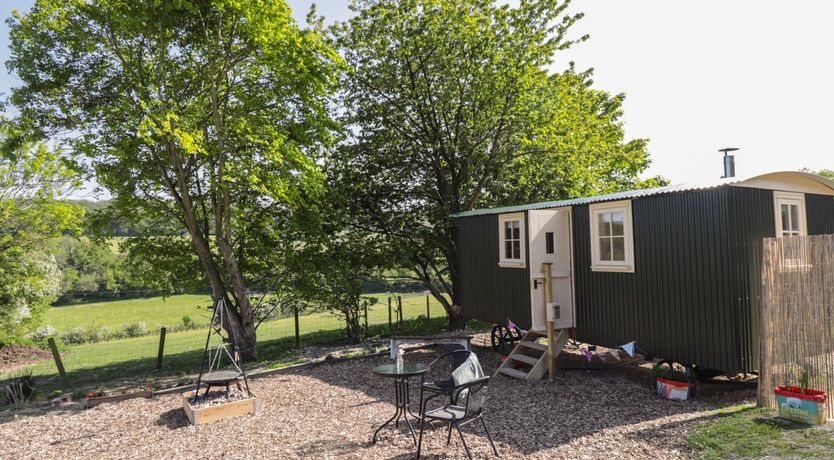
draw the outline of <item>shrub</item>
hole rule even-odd
[[[670,365],[669,366],[665,366],[659,363],[653,366],[651,372],[653,378],[663,378],[669,380],[676,381],[685,382],[689,381],[685,372],[681,370],[675,368]]]
[[[13,376],[7,385],[5,385],[5,399],[7,404],[14,404],[26,401],[31,399],[35,392],[35,383],[31,370],[27,370]]]
[[[56,329],[50,325],[46,325],[37,329],[28,335],[28,338],[37,343],[41,344],[46,343],[49,338],[54,337],[57,333]]]
[[[136,337],[140,337],[148,334],[148,330],[144,322],[136,322],[134,323],[129,323],[122,326],[122,331],[125,337],[131,338]]]
[[[63,343],[69,345],[77,345],[85,343],[85,332],[83,328],[79,327],[76,327],[71,329],[60,334],[60,338]]]

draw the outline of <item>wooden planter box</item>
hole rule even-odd
[[[794,386],[783,386],[774,388],[777,404],[779,417],[808,424],[821,424],[825,423],[827,409],[826,405],[827,397],[827,392],[809,389],[804,389]]]
[[[189,396],[183,395],[183,407],[186,415],[192,425],[200,425],[214,422],[220,420],[248,414],[256,415],[260,408],[260,401],[256,397],[200,408],[193,408],[189,402]]]
[[[685,401],[694,395],[694,387],[686,382],[666,379],[658,377],[656,380],[656,393],[665,399],[670,400],[674,400]]]

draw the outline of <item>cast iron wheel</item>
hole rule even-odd
[[[500,325],[495,325],[492,330],[491,336],[492,350],[504,355],[508,354],[514,341],[512,333],[506,326]]]

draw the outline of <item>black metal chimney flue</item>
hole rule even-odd
[[[724,158],[723,162],[724,166],[724,174],[721,179],[735,177],[735,160],[734,155],[730,155],[729,152],[732,152],[740,150],[739,148],[729,147],[717,150],[724,153]]]

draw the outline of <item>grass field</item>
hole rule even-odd
[[[51,325],[60,333],[76,327],[118,327],[126,323],[144,322],[150,331],[160,327],[180,325],[184,316],[189,316],[197,324],[207,324],[211,316],[211,298],[206,295],[177,295],[165,298],[156,297],[92,303],[68,306],[53,307],[46,314],[45,324]],[[426,295],[407,295],[402,297],[404,318],[408,318],[426,315]],[[387,295],[376,295],[378,302],[369,312],[369,322],[379,322],[388,320]],[[309,325],[314,331],[323,328],[333,328],[334,318],[326,314],[305,315],[304,323]],[[432,317],[445,315],[442,307],[436,299],[430,296],[430,308]]]
[[[693,457],[697,459],[756,458],[834,458],[834,439],[830,428],[825,425],[817,427],[791,422],[773,417],[773,411],[766,409],[760,409],[750,405],[740,405],[725,408],[717,411],[711,420],[697,427],[687,440],[688,444],[695,450]]]
[[[154,372],[159,339],[157,335],[64,347],[62,355],[65,368],[74,387],[85,388],[126,379],[144,378],[151,380],[162,375],[175,375],[197,373],[206,338],[204,329],[167,334],[163,372]],[[197,306],[206,306],[209,302],[208,297],[184,295],[170,297],[163,302],[161,298],[142,299],[108,302],[53,308],[47,316],[47,322],[60,331],[79,326],[94,324],[100,326],[115,326],[132,321],[143,321],[150,327],[180,323],[183,315],[189,314],[197,321],[196,311],[201,311],[201,322],[208,323],[207,310],[198,310]],[[295,346],[293,318],[283,318],[263,323],[258,330],[259,361],[271,362],[292,357]],[[421,295],[402,296],[405,324],[399,332],[403,334],[439,333],[444,330],[446,323],[445,311],[434,298],[430,298],[431,320],[417,320],[418,316],[426,316],[426,295]],[[300,317],[300,330],[302,346],[335,342],[343,339],[343,325],[340,319],[329,313],[313,313]],[[387,296],[382,295],[379,303],[369,310],[370,335],[386,335],[388,331],[388,317]],[[46,379],[41,386],[51,390],[59,387],[55,365],[50,359],[32,367],[33,375]]]
[[[210,318],[211,298],[206,295],[178,295],[165,298],[159,297],[90,303],[77,305],[54,307],[49,310],[46,315],[45,324],[50,325],[60,332],[66,331],[75,327],[85,327],[89,326],[98,327],[104,326],[117,327],[127,323],[143,321],[149,329],[182,324],[183,316],[189,316],[199,324],[207,324]]]

